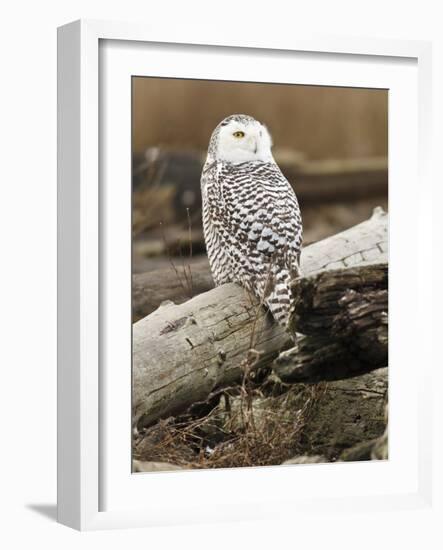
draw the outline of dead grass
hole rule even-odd
[[[220,391],[216,397],[207,403],[209,411],[199,415],[190,415],[160,421],[140,435],[134,446],[134,459],[149,461],[166,462],[188,468],[223,468],[276,465],[303,452],[303,430],[315,407],[316,402],[325,392],[326,384],[310,385],[294,385],[285,387],[268,377],[259,384],[253,382],[250,375],[254,368],[255,358],[251,355],[243,363],[244,373],[241,385]]]

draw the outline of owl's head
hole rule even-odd
[[[222,160],[227,162],[238,163],[252,161],[256,161],[273,162],[272,152],[271,154],[272,141],[271,137],[265,125],[248,115],[237,114],[229,116],[219,123],[212,134],[208,150],[208,160]]]

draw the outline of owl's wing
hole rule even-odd
[[[275,163],[249,163],[243,170],[237,165],[234,169],[220,177],[223,212],[222,222],[226,233],[231,236],[229,253],[235,273],[235,280],[240,282],[266,304],[274,317],[282,326],[286,326],[289,318],[293,300],[289,285],[290,281],[299,275],[299,265],[302,240],[302,225],[299,207],[294,191]]]
[[[295,193],[275,163],[254,163],[235,164],[217,163],[204,172],[202,176],[203,220],[208,256],[216,284],[232,281],[238,282],[266,303],[276,320],[286,326],[292,302],[289,281],[299,275],[299,260],[302,237],[302,227],[300,213]]]
[[[273,262],[281,269],[286,269],[295,277],[298,273],[302,236],[302,224],[299,206],[294,192],[291,186],[275,163],[249,163],[248,170],[225,170],[220,176],[223,201],[223,222],[229,230],[230,234],[235,235],[235,242],[242,244],[243,253],[261,268],[262,264],[268,265]]]
[[[235,280],[231,251],[233,247],[233,236],[230,230],[230,218],[228,214],[222,192],[222,179],[220,176],[220,163],[214,162],[204,168],[201,179],[203,227],[208,258],[211,267],[211,271],[216,285],[227,283]]]

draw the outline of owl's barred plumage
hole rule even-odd
[[[229,282],[237,282],[251,292],[268,307],[277,322],[286,327],[292,305],[292,297],[289,286],[290,281],[298,276],[302,236],[302,222],[296,195],[271,155],[271,139],[265,127],[253,118],[246,115],[232,115],[221,122],[213,132],[208,149],[208,155],[203,170],[201,180],[203,211],[203,225],[208,257],[212,273],[216,286]]]

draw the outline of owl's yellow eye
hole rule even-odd
[[[243,138],[245,135],[246,134],[242,131],[237,131],[233,133],[233,136],[237,138]]]

